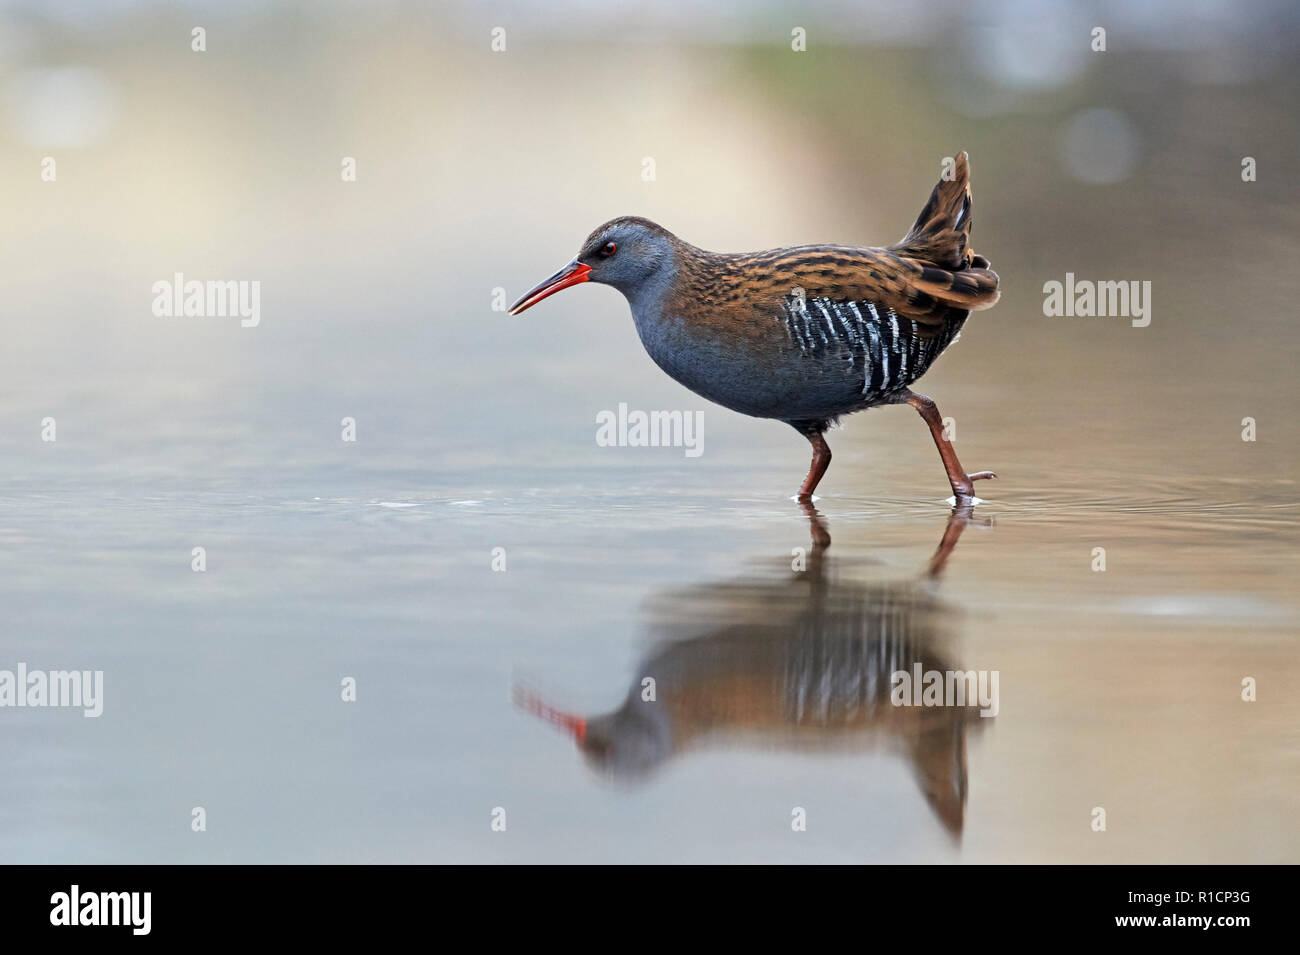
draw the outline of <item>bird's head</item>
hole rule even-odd
[[[553,275],[533,288],[511,307],[510,314],[517,315],[543,299],[565,288],[585,282],[594,282],[612,286],[632,298],[648,286],[654,285],[657,277],[667,274],[673,264],[675,240],[671,233],[651,221],[636,217],[622,217],[608,222],[594,230],[584,242],[577,256]]]

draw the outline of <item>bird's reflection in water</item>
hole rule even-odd
[[[639,782],[670,760],[707,746],[759,747],[808,752],[888,750],[901,754],[910,765],[929,804],[950,835],[961,836],[967,788],[966,733],[991,721],[979,716],[977,700],[966,706],[897,706],[891,703],[892,673],[958,669],[947,648],[953,631],[953,613],[935,597],[936,583],[972,513],[969,507],[954,509],[928,569],[915,580],[871,585],[850,581],[828,554],[829,536],[819,515],[808,507],[814,541],[804,568],[778,577],[747,578],[667,592],[652,603],[650,614],[655,646],[638,667],[625,703],[612,713],[584,717],[557,710],[532,693],[516,687],[516,704],[570,732],[588,761],[600,773],[624,781]]]

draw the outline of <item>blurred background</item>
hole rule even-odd
[[[1295,282],[1300,10],[1280,2],[690,4],[159,2],[0,2],[0,263],[4,338],[0,353],[0,667],[103,669],[106,711],[0,710],[0,860],[12,862],[327,861],[1296,861],[1300,751]],[[739,251],[811,242],[883,245],[902,237],[952,154],[971,152],[976,250],[990,259],[1004,290],[919,385],[952,419],[963,464],[998,471],[938,574],[926,570],[950,526],[943,473],[923,424],[903,407],[848,418],[818,505],[835,545],[808,571],[789,566],[810,527],[790,498],[807,466],[807,443],[787,427],[712,407],[663,375],[642,351],[623,299],[610,288],[580,287],[516,319],[497,310],[569,260],[592,227],[619,214],[644,214],[705,249]],[[917,654],[1001,673],[1001,712],[985,726],[896,727],[867,707],[796,718],[787,707],[790,686],[833,685],[898,631]],[[622,402],[635,409],[703,410],[705,452],[596,446],[595,415]],[[151,286],[174,275],[261,281],[261,320],[155,317]],[[1152,320],[1045,317],[1043,285],[1078,278],[1152,282]],[[607,721],[575,748],[572,721],[618,712],[647,669],[659,667],[674,704],[665,724]],[[1241,702],[1242,678],[1258,679],[1258,702]],[[808,832],[790,831],[794,806],[808,810]],[[190,571],[194,546],[207,548],[207,572]],[[194,806],[207,809],[207,832],[190,831]],[[358,680],[357,702],[339,700],[346,676]],[[340,441],[342,418],[356,419],[357,441]]]

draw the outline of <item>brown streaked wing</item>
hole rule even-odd
[[[680,306],[702,325],[727,325],[727,330],[747,337],[768,334],[759,318],[764,312],[777,316],[786,298],[801,288],[807,298],[822,298],[840,302],[873,303],[879,309],[888,309],[916,323],[920,337],[934,337],[945,325],[954,309],[962,312],[990,307],[998,298],[998,278],[994,272],[979,267],[952,272],[883,249],[839,246],[811,246],[739,255],[709,255],[682,277]]]

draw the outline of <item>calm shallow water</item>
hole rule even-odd
[[[304,496],[294,480],[252,490],[148,488],[113,494],[11,488],[4,498],[4,592],[15,659],[105,670],[105,716],[93,721],[70,711],[10,711],[0,847],[8,861],[458,860],[1205,861],[1294,859],[1298,846],[1292,811],[1300,771],[1293,544],[1299,512],[1287,485],[1241,483],[1171,488],[1104,503],[1061,489],[988,501],[960,522],[939,499],[878,499],[828,494],[818,505],[835,542],[802,573],[791,570],[794,548],[811,550],[809,524],[792,501],[731,497],[673,465],[662,488],[630,468],[608,468],[603,492],[562,471],[497,476],[496,487],[385,496],[362,469]],[[907,658],[1001,672],[997,718],[900,721],[870,706],[872,661]],[[657,675],[665,725],[640,727],[624,700],[647,672]],[[529,698],[587,719],[586,759],[561,725],[530,713]],[[927,573],[942,537],[963,523],[941,574]],[[191,540],[208,547],[208,572],[189,571]],[[1240,678],[1259,679],[1259,703],[1238,702]],[[188,809],[206,807],[209,831],[191,834]],[[341,677],[358,679],[358,702],[339,702]],[[1110,831],[1091,833],[1089,812],[1106,807]],[[1091,571],[1091,547],[1107,546],[1108,571]],[[790,831],[794,806],[808,810],[808,832]],[[507,832],[489,830],[493,808],[507,809]],[[956,793],[963,765],[969,797],[963,818]],[[491,571],[492,547],[506,548],[506,571]]]

